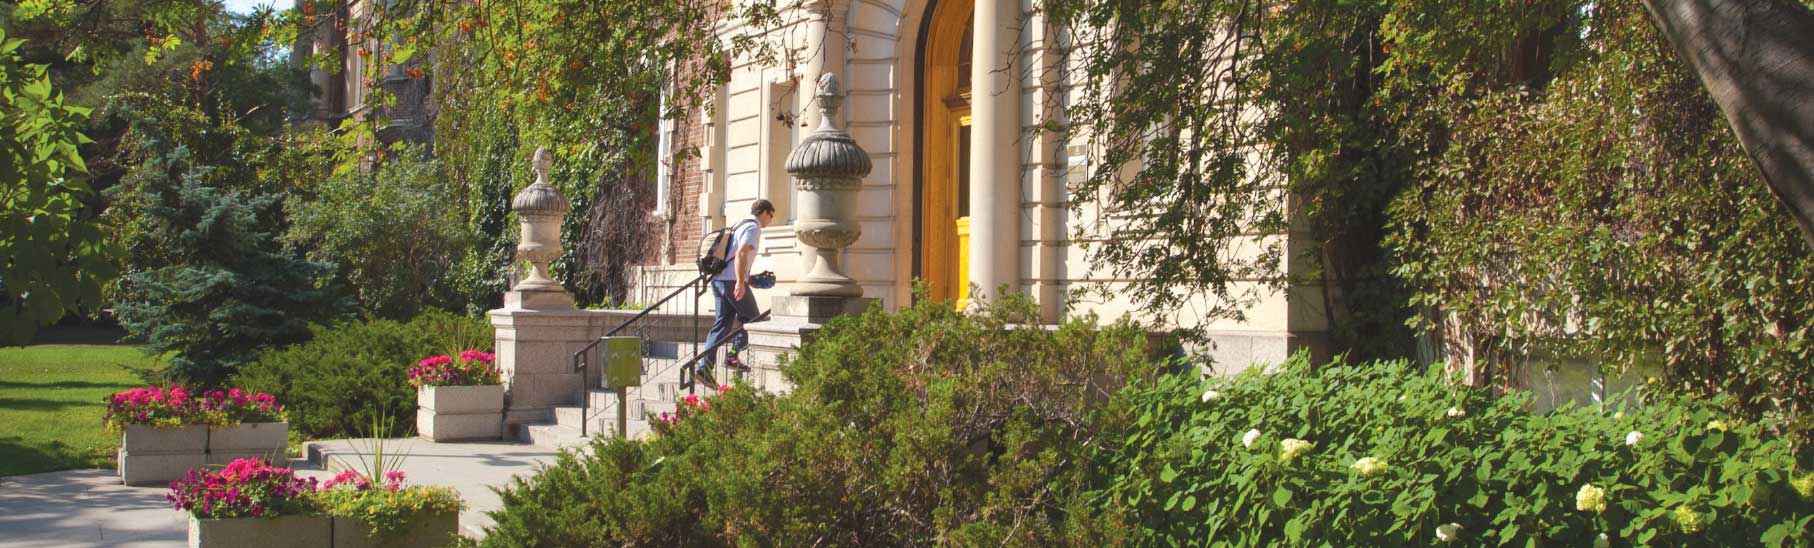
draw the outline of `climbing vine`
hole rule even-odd
[[[634,203],[653,210],[657,121],[676,120],[711,106],[707,100],[728,77],[734,61],[781,63],[789,53],[765,38],[782,17],[774,2],[726,4],[701,0],[673,2],[598,2],[571,0],[526,2],[405,0],[374,10],[368,26],[349,29],[352,41],[372,37],[391,37],[360,53],[368,62],[365,78],[375,79],[401,71],[405,77],[433,79],[434,153],[456,195],[452,206],[462,209],[478,241],[455,276],[477,303],[491,303],[510,283],[515,224],[508,208],[511,195],[534,179],[528,160],[537,148],[548,147],[556,157],[550,180],[574,205],[562,230],[568,253],[556,261],[553,273],[586,303],[622,298],[625,280],[607,264],[642,260],[654,231],[605,226],[649,223],[637,208],[611,208],[623,215],[592,215],[593,203]],[[362,148],[346,164],[385,154],[371,137],[384,121],[378,117],[343,126],[343,140]],[[579,256],[579,249],[616,249],[626,257]],[[589,242],[599,238],[638,239],[604,244]],[[319,13],[335,8],[334,2],[317,2]],[[695,152],[676,147],[680,158]],[[379,92],[377,102],[396,99]]]
[[[1114,238],[1092,243],[1091,259],[1133,282],[1129,294],[1157,318],[1172,315],[1192,294],[1211,294],[1222,304],[1211,315],[1240,319],[1243,300],[1270,290],[1247,279],[1322,289],[1335,349],[1373,355],[1409,355],[1412,334],[1422,334],[1477,382],[1519,387],[1544,365],[1586,359],[1611,374],[1640,367],[1665,385],[1693,393],[1733,392],[1745,410],[1805,429],[1810,425],[1794,402],[1808,400],[1814,295],[1807,292],[1814,260],[1739,149],[1711,101],[1632,0],[1444,3],[1224,0],[1188,3],[1045,0],[1040,4],[1058,27],[1071,29],[1065,78],[1074,83],[1063,129],[1092,150],[1086,181],[1073,187],[1075,202],[1100,204],[1106,222],[1084,227],[1080,240],[1107,227]],[[1258,235],[1283,233],[1311,243],[1300,248]]]

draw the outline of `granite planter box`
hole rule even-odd
[[[117,454],[116,471],[126,485],[157,485],[183,478],[190,469],[204,467],[207,463],[208,427],[201,425],[161,428],[144,425],[127,425],[122,435],[122,444]]]
[[[435,548],[451,544],[458,535],[458,512],[435,512],[420,514],[414,517],[398,531],[380,536],[373,536],[371,526],[358,517],[337,516],[333,517],[333,548]]]
[[[433,442],[495,440],[501,438],[504,389],[503,385],[478,385],[474,386],[426,386],[419,388],[417,428],[419,435]]]
[[[272,422],[268,423],[243,423],[234,425],[209,427],[208,436],[208,450],[207,465],[224,465],[241,458],[262,458],[273,465],[282,466],[287,464],[288,430],[287,422]]]
[[[189,547],[194,548],[322,548],[331,546],[333,539],[333,519],[323,515],[289,515],[272,518],[250,518],[203,519],[191,516],[189,523]]]

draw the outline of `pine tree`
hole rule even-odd
[[[118,311],[122,323],[132,334],[145,340],[147,352],[174,352],[169,373],[177,380],[203,386],[217,385],[264,348],[304,342],[311,336],[307,324],[337,318],[347,310],[348,301],[323,287],[331,272],[328,265],[303,260],[284,252],[262,220],[277,206],[278,197],[218,188],[205,183],[210,167],[188,165],[189,149],[178,146],[147,179],[146,195],[155,201],[144,209],[148,228],[161,237],[172,255],[167,265],[128,275]]]

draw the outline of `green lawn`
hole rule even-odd
[[[107,332],[48,332],[40,335],[42,343],[29,346],[0,348],[0,426],[0,473],[0,477],[77,468],[111,468],[120,437],[105,431],[101,423],[105,408],[103,399],[110,394],[142,384],[137,372],[153,367],[154,360],[132,345],[103,343],[112,339]]]

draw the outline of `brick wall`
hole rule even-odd
[[[670,187],[668,196],[667,215],[652,218],[652,222],[661,224],[654,233],[661,235],[662,241],[655,245],[651,255],[638,262],[642,265],[691,264],[695,258],[695,246],[703,234],[703,219],[700,214],[700,194],[705,183],[705,175],[701,168],[701,155],[708,153],[705,147],[705,128],[702,122],[702,109],[696,107],[686,109],[685,117],[676,121],[671,151],[688,152],[670,167]],[[678,78],[691,77],[686,72],[691,67],[682,67]]]

